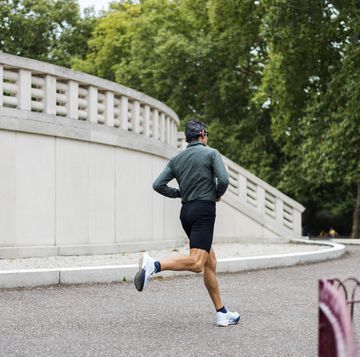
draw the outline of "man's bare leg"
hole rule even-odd
[[[216,257],[213,249],[211,249],[206,262],[204,266],[204,283],[207,289],[211,299],[214,305],[216,310],[220,309],[224,306],[221,299],[219,286],[216,275]]]
[[[203,271],[207,260],[209,255],[207,251],[202,249],[192,248],[189,256],[176,256],[159,262],[161,266],[161,271],[167,270],[178,271],[185,271],[183,270],[199,273]]]
[[[204,271],[204,282],[209,294],[212,301],[216,309],[219,309],[223,307],[220,295],[220,291],[218,283],[216,276],[216,256],[212,248],[208,254],[205,250],[194,248],[190,250],[190,256],[176,256],[160,262],[162,271],[167,270],[174,270],[179,271],[186,270],[194,272],[200,272]]]

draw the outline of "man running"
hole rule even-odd
[[[219,152],[207,146],[208,134],[206,125],[199,121],[192,120],[187,123],[185,130],[186,141],[189,143],[187,148],[171,159],[164,170],[155,181],[153,185],[154,190],[167,197],[174,198],[181,198],[182,202],[180,217],[181,222],[190,242],[190,255],[173,257],[162,261],[157,261],[146,253],[142,254],[139,264],[139,272],[135,275],[134,282],[137,290],[142,291],[146,286],[150,276],[165,270],[179,271],[204,272],[204,283],[216,310],[216,326],[226,326],[236,324],[240,321],[240,315],[236,312],[228,311],[222,302],[216,274],[216,257],[212,247],[213,234],[216,212],[216,202],[220,201],[221,197],[226,191],[229,181],[229,177]],[[172,188],[167,185],[174,177],[177,181],[180,189]]]

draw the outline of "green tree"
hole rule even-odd
[[[204,116],[211,118],[215,139],[214,143],[229,157],[269,182],[276,185],[278,181],[278,166],[281,161],[280,152],[271,135],[271,118],[269,114],[267,98],[260,102],[256,97],[262,78],[263,68],[268,56],[266,44],[260,33],[262,21],[264,14],[264,7],[256,1],[233,1],[218,0],[209,2],[209,11],[215,49],[217,67],[214,84],[215,96],[208,101],[209,109]]]
[[[312,2],[286,1],[271,1],[265,2],[266,9],[263,21],[263,35],[269,47],[269,60],[265,69],[262,85],[258,95],[260,98],[268,96],[271,102],[272,131],[274,139],[281,149],[284,160],[281,170],[280,188],[292,194],[307,206],[314,207],[318,215],[326,211],[335,219],[349,214],[349,208],[355,201],[354,187],[359,180],[359,154],[358,146],[359,130],[357,114],[359,110],[354,100],[352,79],[357,77],[357,67],[352,58],[349,41],[349,33],[355,30],[353,22],[358,16],[355,2],[342,2],[338,4],[328,1]],[[331,202],[332,210],[324,210]],[[353,230],[352,236],[359,235]],[[350,197],[347,192],[353,193]]]
[[[326,182],[345,188],[352,193],[352,200],[355,207],[353,214],[352,238],[360,238],[360,96],[360,90],[358,84],[360,80],[360,51],[359,47],[360,33],[360,8],[357,2],[350,1],[344,4],[340,2],[336,4],[334,20],[341,35],[333,45],[337,48],[341,57],[339,69],[335,72],[328,84],[326,92],[314,99],[308,107],[308,115],[304,117],[302,124],[303,130],[306,135],[303,146],[304,158],[302,165],[308,176],[315,185]],[[316,167],[322,168],[321,175],[315,175]]]
[[[177,112],[183,121],[195,117],[208,122],[211,127],[211,144],[235,161],[308,206],[307,220],[314,231],[322,224],[342,222],[347,225],[355,200],[356,186],[359,182],[358,121],[358,44],[358,3],[354,0],[317,1],[273,0],[256,1],[252,0],[143,0],[138,3],[127,1],[114,2],[95,27],[86,58],[75,61],[74,68],[92,73],[140,90],[165,102]]]
[[[87,42],[90,37],[95,20],[95,16],[91,10],[86,10],[83,17],[80,16],[79,6],[76,0],[1,0],[0,13],[0,50],[4,52],[58,64],[67,67],[71,66],[71,57],[74,56],[84,57],[87,52]]]
[[[263,58],[266,54],[265,44],[259,36],[262,12],[262,8],[253,1],[225,0],[172,1],[162,0],[145,0],[138,4],[123,2],[112,6],[108,14],[100,20],[89,43],[90,50],[86,59],[75,63],[75,68],[108,78],[142,91],[164,101],[176,111],[184,121],[194,116],[209,122],[212,127],[212,143],[236,161],[249,168],[266,179],[272,178],[277,171],[272,168],[277,161],[277,150],[271,137],[269,113],[251,99],[261,80]]]
[[[131,47],[133,22],[139,15],[140,5],[134,5],[127,1],[123,1],[118,3],[110,3],[110,9],[97,23],[93,30],[92,36],[88,43],[89,48],[85,58],[77,58],[73,63],[73,68],[79,70],[93,74],[110,80],[115,81],[116,77],[116,66],[121,62],[129,60],[129,52]]]

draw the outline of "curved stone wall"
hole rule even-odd
[[[150,97],[125,87],[84,74],[71,71],[55,66],[14,56],[0,54],[0,257],[111,253],[166,247],[174,247],[182,243],[181,228],[178,219],[179,201],[167,199],[153,192],[151,185],[154,179],[166,164],[167,160],[176,153],[178,117],[170,108]]]
[[[152,191],[152,182],[179,148],[184,148],[184,136],[177,133],[179,118],[169,107],[155,99],[129,88],[96,77],[37,61],[0,53],[0,257],[110,253],[174,247],[183,243],[184,234],[179,221],[180,200],[165,198]],[[215,242],[265,241],[300,237],[303,206],[230,160],[223,156],[230,178],[229,187],[220,204],[215,229]]]

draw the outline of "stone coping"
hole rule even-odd
[[[119,128],[113,128],[92,123],[88,121],[73,120],[68,118],[63,118],[48,114],[31,112],[18,109],[0,107],[0,130],[4,130],[32,134],[49,136],[89,142],[123,148],[138,151],[168,159],[176,153],[176,149],[169,145],[136,133],[125,131]]]

